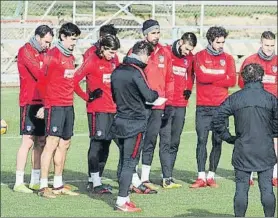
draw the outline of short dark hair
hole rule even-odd
[[[135,55],[139,55],[146,54],[148,56],[152,55],[151,54],[154,50],[153,45],[150,43],[144,40],[142,41],[140,41],[135,44],[132,49],[132,53],[137,54]]]
[[[59,34],[58,38],[61,40],[62,40],[61,37],[62,33],[63,35],[64,33],[65,37],[72,36],[78,36],[82,33],[81,32],[77,25],[74,24],[70,22],[63,24],[59,30]]]
[[[195,34],[191,32],[187,32],[183,34],[181,38],[185,44],[187,41],[191,47],[192,45],[194,48],[197,44],[197,38]]]
[[[224,27],[216,26],[214,26],[209,28],[206,34],[206,39],[207,37],[208,42],[212,42],[217,38],[222,37],[226,38],[228,35],[228,33]]]
[[[105,50],[111,49],[112,50],[116,50],[120,48],[120,42],[118,38],[116,36],[112,35],[105,35],[104,37],[100,39],[99,46],[100,47],[102,47],[103,46]]]
[[[40,37],[41,38],[42,38],[49,33],[52,35],[50,36],[54,36],[53,29],[51,28],[47,25],[41,25],[37,27],[35,31],[35,35],[39,35]]]
[[[248,83],[253,82],[257,82],[262,81],[264,73],[264,69],[263,68],[260,64],[255,63],[251,63],[251,64],[246,65],[241,73],[241,75],[245,84]]]
[[[275,39],[275,34],[273,32],[269,31],[264,31],[261,36],[261,40],[264,39],[276,40]]]
[[[106,24],[108,25],[104,25],[100,27],[99,33],[100,37],[103,37],[108,34],[116,36],[117,35],[117,31],[118,31],[114,26],[114,24]]]

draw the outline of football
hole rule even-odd
[[[8,126],[5,120],[1,119],[1,135],[4,134],[6,134]]]

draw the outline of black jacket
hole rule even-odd
[[[213,127],[216,132],[220,134],[221,138],[231,144],[235,144],[232,159],[232,164],[236,169],[246,171],[263,171],[272,168],[277,161],[274,148],[274,143],[273,138],[278,136],[278,117],[277,98],[273,95],[263,89],[262,83],[258,82],[246,84],[244,88],[228,97],[219,108],[218,115],[214,116],[213,121]],[[232,136],[225,125],[225,119],[232,115],[234,116],[235,130],[236,136]]]
[[[116,137],[121,138],[130,137],[134,136],[140,132],[144,132],[146,128],[148,116],[148,110],[145,104],[146,101],[151,102],[155,101],[158,97],[158,93],[154,91],[149,88],[145,79],[143,69],[147,66],[145,64],[134,58],[126,57],[121,65],[115,69],[112,73],[111,78],[111,86],[113,99],[116,104],[117,108],[116,114],[112,128],[112,132]],[[142,69],[142,73],[141,71],[135,67],[136,66]],[[135,65],[134,67],[131,64]]]

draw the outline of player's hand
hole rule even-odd
[[[235,144],[235,142],[237,138],[236,136],[232,136],[227,140],[225,141],[230,144]]]
[[[39,119],[44,119],[44,107],[41,107],[37,112],[35,117]]]
[[[187,100],[190,98],[192,92],[189,90],[184,90],[183,95],[186,101]]]
[[[167,105],[164,110],[164,114],[163,115],[162,120],[168,120],[171,115],[173,110],[173,106]]]
[[[103,93],[103,90],[99,88],[98,88],[93,91],[89,93],[89,97],[88,101],[89,103],[95,100],[96,99],[101,97]]]

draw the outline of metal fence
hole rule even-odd
[[[56,34],[61,24],[70,21],[77,24],[80,28],[82,32],[78,53],[83,52],[84,48],[89,46],[91,42],[97,40],[98,31],[101,25],[112,23],[119,29],[119,37],[123,43],[130,45],[134,41],[142,38],[141,27],[144,20],[151,18],[158,20],[161,27],[161,35],[162,41],[170,43],[175,39],[179,37],[186,31],[194,31],[202,43],[208,27],[215,25],[220,25],[229,30],[229,39],[231,40],[249,43],[252,40],[258,39],[263,30],[270,30],[277,33],[277,1],[1,1],[1,72],[7,72],[19,47],[30,38],[38,24],[47,24],[54,28]]]

